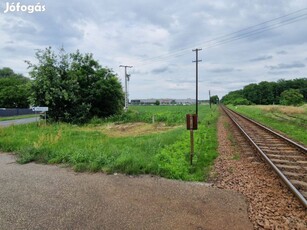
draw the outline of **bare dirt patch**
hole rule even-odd
[[[121,123],[123,124],[110,123],[106,125],[102,126],[99,126],[82,128],[82,130],[93,131],[98,131],[103,133],[110,137],[121,137],[138,136],[164,132],[171,130],[178,127],[179,126],[167,126],[163,123],[156,123],[152,124],[141,122],[137,122],[133,123]]]
[[[254,151],[246,141],[239,131],[233,125],[227,116],[222,113],[218,125],[219,151],[220,155],[216,160],[212,176],[214,182],[214,186],[219,188],[237,191],[245,195],[249,203],[248,211],[250,220],[252,221],[255,229],[307,229],[307,218],[306,211],[303,207],[290,191],[283,185],[279,179],[267,165],[259,159]]]

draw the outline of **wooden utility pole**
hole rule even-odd
[[[190,154],[190,165],[194,164],[193,163],[194,149],[194,138],[193,125],[191,125],[190,130],[190,149],[191,147]],[[193,124],[193,118],[191,115],[190,119],[190,123]]]
[[[202,50],[202,49],[197,48],[191,51],[196,52],[196,60],[192,62],[195,62],[196,64],[196,114],[198,117],[198,62],[200,62],[203,60],[199,60],[198,57],[198,52]]]
[[[209,98],[210,110],[211,108],[211,102],[212,104],[211,99],[211,93],[209,89]]]

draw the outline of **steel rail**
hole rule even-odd
[[[253,123],[268,131],[273,134],[290,143],[294,146],[298,148],[299,148],[299,150],[305,154],[307,154],[307,148],[302,145],[301,145],[286,137],[267,127],[262,124],[251,119],[228,108],[227,109],[231,111],[239,116],[240,116]]]
[[[247,118],[246,117],[231,110],[222,106],[222,108],[232,121],[233,121],[243,134],[251,143],[257,150],[260,154],[263,159],[269,164],[276,173],[288,187],[293,194],[298,198],[305,208],[307,208],[307,202],[303,195],[300,193],[288,179],[275,165],[266,155],[261,149],[252,139],[244,130],[236,120],[230,115],[229,111],[231,111],[247,120],[251,121],[251,119]],[[284,137],[281,135],[272,130],[271,130],[264,126],[258,123],[253,121],[254,124],[258,125],[266,130],[288,142],[289,142],[289,139]],[[290,140],[290,143],[303,148],[303,151],[306,151],[306,148]]]

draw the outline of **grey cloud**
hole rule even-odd
[[[274,75],[286,75],[290,73],[287,71],[270,71],[266,73],[269,73],[267,74]]]
[[[209,72],[216,73],[227,73],[237,71],[242,71],[239,69],[229,68],[225,67],[227,68],[218,68],[210,69]]]
[[[17,50],[15,48],[8,46],[6,46],[1,49],[4,51],[10,52],[14,52]]]
[[[259,61],[268,60],[273,58],[273,56],[269,55],[271,56],[262,56],[252,59],[248,60],[251,62],[255,62]]]
[[[282,51],[275,52],[278,54],[282,54],[281,55],[287,54],[287,52],[282,50]]]
[[[185,91],[192,89],[189,87],[182,87],[179,86],[171,88],[169,86],[168,90],[173,91],[182,91],[187,92]]]
[[[211,84],[216,85],[221,84],[221,81],[216,81],[212,80],[214,81],[210,81]]]
[[[29,21],[18,19],[13,20],[9,18],[5,18],[4,21],[2,28],[4,30],[8,33],[13,34],[35,34],[38,32],[34,25],[29,22]],[[7,42],[15,42],[11,40]]]
[[[132,69],[131,74],[134,75],[134,74],[137,75],[147,75],[150,73],[147,71],[143,71],[139,69]]]
[[[165,81],[173,83],[191,83],[195,84],[195,78],[194,80],[182,79],[168,79]],[[201,80],[199,80],[199,82],[204,82]]]
[[[269,68],[271,70],[288,69],[295,68],[301,68],[305,67],[305,64],[304,64],[300,62],[292,62],[294,63],[286,64],[282,63],[277,65],[278,66],[266,66],[266,68]]]
[[[228,85],[238,81],[243,84],[247,84],[253,82],[257,82],[257,80],[252,78],[234,78],[225,77],[221,78],[218,82],[218,80],[207,80],[206,83],[209,84],[218,85],[222,85],[226,84]]]
[[[74,25],[78,21],[73,21],[67,17],[59,19],[59,17],[56,17],[50,13],[46,13],[39,16],[34,14],[33,17],[26,17],[22,20],[7,21],[2,29],[7,33],[9,33],[11,40],[7,42],[10,44],[14,43],[19,43],[20,41],[32,43],[39,47],[41,45],[46,46],[60,46],[63,44],[65,48],[67,44],[71,44],[71,39],[79,39],[83,37],[83,32],[78,29]]]
[[[160,67],[162,68],[157,68],[152,70],[152,73],[155,74],[160,74],[166,72],[171,72],[169,68],[170,67]]]

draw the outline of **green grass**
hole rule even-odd
[[[16,116],[4,117],[0,117],[0,121],[4,121],[13,120],[19,119],[30,118],[38,116],[39,115],[31,114],[29,115],[22,115]]]
[[[232,109],[265,125],[283,133],[290,138],[307,145],[307,106],[296,107],[288,106],[280,106],[274,105],[276,106],[228,106]]]
[[[109,173],[119,172],[129,174],[152,174],[174,179],[197,181],[202,181],[206,179],[213,161],[217,155],[217,133],[216,126],[219,111],[215,108],[210,110],[208,106],[199,106],[200,119],[199,130],[195,131],[195,154],[192,167],[189,161],[190,142],[189,133],[185,127],[185,114],[194,111],[194,106],[135,106],[127,114],[102,120],[96,118],[89,124],[81,127],[67,124],[53,124],[37,126],[36,124],[28,124],[0,129],[0,147],[1,151],[15,152],[18,156],[18,162],[25,163],[33,161],[51,164],[66,164],[78,171],[104,172]],[[125,136],[111,137],[104,133],[103,128],[111,122],[121,123],[126,122],[146,122],[151,123],[153,114],[156,122],[163,122],[174,127],[168,131],[148,133],[135,136]]]
[[[132,122],[146,122],[150,123],[154,120],[156,122],[163,122],[169,125],[183,124],[185,121],[185,114],[190,113],[195,113],[195,106],[130,106],[128,112],[124,113],[120,115],[116,115],[103,120],[99,119],[94,119],[90,122],[93,124],[100,124],[106,122],[115,122],[119,123]]]

